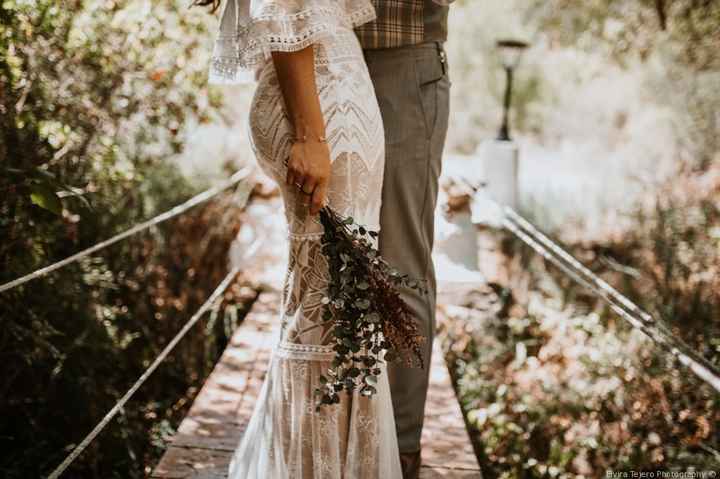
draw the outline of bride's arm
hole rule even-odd
[[[306,193],[313,192],[308,196],[311,214],[316,214],[325,202],[330,174],[330,155],[328,146],[325,140],[325,126],[315,82],[313,46],[294,52],[272,52],[272,57],[289,118],[295,129],[296,141],[291,148],[286,179],[288,185],[298,185]]]

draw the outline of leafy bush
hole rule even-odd
[[[73,0],[67,2],[6,0],[0,4],[0,149],[3,173],[0,177],[0,282],[5,282],[83,249],[181,202],[203,186],[183,179],[171,158],[182,149],[189,127],[212,119],[221,98],[205,90],[210,17],[204,12],[187,10],[185,2],[151,3],[133,0],[87,1]],[[239,225],[242,205],[234,195],[224,195],[214,202],[38,280],[0,294],[0,341],[4,359],[0,368],[0,441],[3,478],[40,477],[58,464],[71,446],[86,434],[142,372],[226,273],[227,251]],[[175,425],[222,348],[228,332],[219,321],[196,329],[69,471],[71,477],[143,477],[161,449],[162,435]],[[254,294],[237,286],[227,294],[227,304],[251,302]]]
[[[473,292],[460,307],[447,307],[440,333],[459,397],[474,439],[485,477],[600,477],[610,470],[710,470],[720,466],[719,400],[715,391],[692,374],[593,298],[574,286],[539,258],[520,260],[529,252],[522,247],[514,258],[512,289],[516,302],[510,308],[488,291]]]
[[[635,215],[636,227],[621,238],[617,238],[602,247],[603,254],[614,261],[610,263],[628,266],[633,273],[629,276],[617,271],[610,271],[619,287],[658,319],[664,321],[675,334],[687,342],[694,350],[720,368],[720,200],[720,166],[714,166],[701,174],[682,174],[662,187],[657,197]]]
[[[461,307],[448,307],[441,333],[457,389],[486,477],[599,477],[609,470],[716,470],[720,465],[720,396],[667,352],[628,325],[601,302],[527,247],[504,248],[510,259],[510,301],[504,303],[492,290],[472,292]],[[720,169],[714,165],[701,173],[688,166],[637,206],[629,229],[569,245],[571,253],[647,311],[716,367],[720,366],[720,201]]]
[[[582,2],[567,0],[535,1],[525,15],[537,18],[545,29],[552,31],[554,38],[565,44],[588,49],[602,48],[621,62],[629,56],[638,56],[646,58],[661,44],[660,40],[666,37],[677,45],[677,59],[697,71],[720,69],[720,57],[716,47],[719,33],[717,27],[720,22],[720,4],[712,0],[639,0],[594,0]]]

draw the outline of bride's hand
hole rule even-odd
[[[292,145],[288,160],[287,185],[300,188],[309,201],[311,215],[317,214],[324,205],[330,176],[330,155],[328,145],[324,140],[325,124],[315,81],[314,62],[314,49],[312,45],[301,50],[293,52],[272,52],[273,61],[285,105],[287,115],[299,140]]]
[[[317,214],[324,205],[326,200],[328,183],[330,178],[331,169],[330,154],[329,148],[326,142],[309,139],[296,142],[292,145],[289,157],[286,181],[288,185],[301,189],[303,194],[308,197],[311,215]]]

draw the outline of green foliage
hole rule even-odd
[[[486,477],[601,477],[609,470],[717,470],[720,465],[720,401],[716,391],[606,308],[603,303],[524,247],[513,253],[510,286],[516,302],[492,306],[471,298],[463,307],[451,309],[451,320],[444,324],[442,335],[454,380]],[[654,183],[631,221],[615,223],[607,237],[593,237],[571,222],[562,224],[563,237],[585,236],[585,243],[570,246],[577,258],[668,326],[675,335],[717,366],[720,359],[720,284],[718,136],[718,90],[720,70],[720,2],[703,0],[593,0],[584,2],[555,0],[531,2],[534,7],[525,9],[521,1],[513,4],[537,33],[534,49],[523,67],[543,53],[562,53],[569,56],[567,73],[559,77],[569,88],[558,93],[570,96],[578,79],[602,76],[610,67],[634,82],[620,99],[618,111],[641,117],[639,110],[661,107],[672,126],[668,158],[677,162],[676,173],[663,184]],[[573,142],[568,126],[578,123],[589,138],[597,137],[591,118],[572,117],[576,100],[580,107],[586,98],[574,98],[560,116],[572,118],[558,132],[559,141]],[[647,138],[662,140],[651,122],[630,128],[626,117],[618,116],[617,131],[630,135],[632,128],[641,133],[621,139],[627,143]],[[557,64],[538,58],[544,83]],[[634,172],[640,179],[653,178],[654,163]],[[592,92],[600,104],[612,95],[600,85]],[[602,157],[617,152],[617,143],[602,146]],[[628,164],[641,161],[645,152],[625,157]],[[619,183],[605,185],[608,192],[624,187]],[[613,210],[636,207],[612,202]]]
[[[645,89],[652,102],[671,108],[676,133],[680,160],[696,169],[704,170],[717,160],[720,149],[717,112],[720,105],[718,90],[720,78],[720,2],[713,0],[596,0],[581,2],[567,0],[535,1],[524,14],[535,23],[550,44],[592,52],[601,52],[620,65],[629,66],[639,61],[649,63]]]
[[[183,201],[201,185],[190,185],[172,162],[172,155],[181,151],[189,127],[212,119],[220,98],[208,95],[205,86],[210,19],[203,11],[188,11],[185,2],[150,2],[131,0],[90,1],[4,0],[0,5],[0,273],[2,283],[70,255]],[[234,235],[241,207],[228,195],[185,216],[113,246],[85,260],[0,295],[0,345],[4,358],[0,371],[0,441],[3,478],[41,477],[58,464],[74,443],[82,438],[135,380],[226,272],[227,248]],[[205,338],[198,329],[176,352],[68,472],[69,477],[144,477],[161,450],[162,438],[174,426],[226,340],[221,321]]]
[[[627,294],[653,315],[664,322],[695,351],[720,368],[720,351],[716,345],[720,337],[720,239],[720,178],[718,166],[702,174],[684,175],[674,178],[661,188],[652,209],[638,211],[634,216],[636,227],[621,239],[611,242],[602,249],[605,256],[614,259],[613,263],[626,265],[636,272],[630,276],[611,270],[608,275]]]
[[[356,389],[362,396],[373,396],[376,392],[377,376],[382,373],[379,366],[384,360],[393,361],[404,359],[409,366],[417,363],[423,368],[422,344],[426,340],[419,331],[411,311],[399,294],[399,288],[405,288],[427,294],[424,283],[400,273],[389,265],[378,253],[374,243],[379,233],[367,230],[363,225],[355,225],[352,217],[342,217],[328,206],[320,210],[320,217],[324,230],[322,238],[322,252],[327,259],[330,278],[328,296],[322,300],[326,307],[323,313],[323,320],[331,325],[335,355],[331,367],[320,379],[322,386],[314,392],[319,398],[317,410],[323,405],[332,405],[340,402],[340,392],[345,391],[351,396]]]
[[[626,56],[638,56],[645,58],[667,38],[676,45],[676,56],[678,60],[690,66],[695,70],[717,70],[720,66],[720,56],[716,47],[720,39],[720,4],[713,0],[596,0],[580,2],[569,0],[554,0],[550,1],[536,1],[527,16],[539,18],[544,28],[553,32],[553,37],[568,45],[589,49],[603,48],[621,62]]]
[[[608,470],[716,470],[720,465],[720,399],[716,392],[667,352],[632,328],[596,298],[525,247],[504,249],[512,258],[510,289],[516,302],[468,300],[443,327],[442,335],[461,402],[467,416],[486,477],[596,477]],[[715,165],[703,173],[683,171],[660,188],[650,207],[639,207],[631,229],[608,240],[569,246],[572,254],[648,312],[708,361],[720,367],[720,219],[720,175]]]
[[[439,335],[445,348],[458,394],[486,477],[555,477],[564,478],[601,477],[608,470],[712,470],[720,466],[719,402],[715,391],[605,308],[598,299],[586,295],[540,258],[530,256],[529,262],[516,262],[511,286],[516,302],[509,309],[488,292],[470,297],[464,306],[450,309],[451,318],[443,323]]]

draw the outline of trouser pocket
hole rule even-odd
[[[425,127],[426,138],[431,138],[436,128],[439,113],[439,92],[440,84],[443,79],[447,79],[447,63],[444,50],[439,44],[435,51],[429,50],[424,51],[422,55],[416,58],[415,67],[418,95],[423,114]]]

